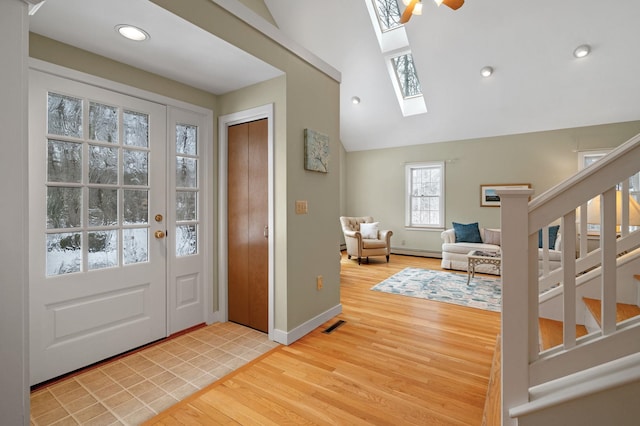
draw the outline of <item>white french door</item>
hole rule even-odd
[[[171,159],[168,169],[169,173],[168,212],[169,233],[168,240],[169,263],[168,274],[168,312],[169,316],[168,327],[168,335],[203,322],[206,306],[204,289],[206,232],[205,209],[206,179],[204,179],[206,166],[205,155],[206,124],[204,116],[178,108],[171,108],[169,112],[169,150]]]
[[[187,112],[176,112],[164,105],[36,71],[30,71],[29,119],[30,123],[29,184],[30,258],[30,329],[31,383],[35,384],[148,343],[204,321],[203,272],[201,206],[204,196],[200,188],[202,170],[199,115]]]

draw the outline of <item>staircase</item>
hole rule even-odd
[[[541,352],[563,344],[563,335],[564,325],[561,321],[545,318],[539,318],[540,349]],[[578,338],[588,334],[587,328],[583,325],[579,324],[576,327],[576,337]]]
[[[497,336],[496,343],[485,403],[482,426],[496,426],[501,424],[501,351],[500,336]],[[539,326],[540,352],[552,349],[563,344],[564,325],[562,321],[540,317],[538,321]],[[585,323],[596,324],[590,327],[592,332],[598,332],[601,326],[602,310],[601,300],[587,297],[582,298],[586,312]],[[636,304],[616,303],[616,322],[621,323],[630,319],[640,316],[640,290],[638,292]],[[585,325],[576,324],[576,339],[588,335],[589,331]],[[636,283],[636,288],[640,289],[640,273],[633,276]]]
[[[635,317],[640,316],[640,307],[637,305],[622,303],[616,303],[616,322],[620,323]],[[588,311],[597,324],[601,327],[602,321],[602,305],[601,300],[583,297],[583,299]]]
[[[632,283],[636,297],[633,303],[629,302],[629,282],[640,266],[640,231],[629,226],[629,203],[616,207],[616,199],[629,200],[629,178],[640,171],[640,135],[637,135],[597,162],[529,202],[532,190],[508,189],[499,191],[501,207],[503,286],[500,370],[501,384],[501,421],[485,419],[484,423],[522,426],[543,424],[574,425],[597,424],[636,425],[640,416],[640,407],[635,396],[640,390],[640,316],[627,317],[637,302],[637,286]],[[559,223],[562,235],[562,267],[551,272],[548,267],[538,265],[538,230],[546,236],[548,227]],[[601,197],[600,248],[587,252],[587,202],[595,197]],[[543,251],[548,250],[548,241],[544,241]]]

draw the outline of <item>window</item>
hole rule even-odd
[[[445,179],[443,162],[429,162],[427,163],[414,163],[406,165],[406,226],[420,228],[444,228],[444,183]]]
[[[374,0],[375,8],[377,15],[379,25],[382,32],[392,30],[401,26],[400,22],[400,11],[397,0]]]
[[[632,204],[629,207],[630,210],[629,231],[634,231],[640,229],[640,226],[636,226],[640,223],[640,218],[637,217],[637,208],[633,208],[640,200],[640,172],[629,178],[628,185],[628,193],[630,198],[629,202]],[[608,154],[612,150],[599,150],[597,151],[584,151],[578,152],[578,166],[579,170],[583,169],[593,164]],[[587,228],[588,233],[593,234],[600,234],[600,224],[588,223]],[[624,193],[624,181],[616,186],[616,191]],[[618,211],[617,215],[620,216],[621,205],[620,207],[621,199],[616,200],[616,207]],[[599,221],[599,215],[597,215],[597,221]],[[617,224],[619,229],[620,223]],[[619,217],[617,222],[620,222]]]
[[[411,97],[422,95],[422,91],[416,70],[412,55],[409,53],[392,58],[393,67],[404,99]]]
[[[198,126],[186,124],[176,124],[175,130],[176,134],[176,225],[176,256],[179,257],[198,254],[198,233],[199,221],[198,208],[199,184],[198,173],[199,167]]]
[[[414,62],[409,41],[404,26],[399,23],[402,8],[399,4],[399,0],[365,0],[367,8],[384,59],[391,83],[403,116],[409,116],[427,113],[426,104]]]
[[[149,115],[89,100],[50,92],[48,96],[47,125],[46,240],[46,276],[52,276],[149,262],[149,237],[148,204],[150,187],[149,178],[149,157],[151,152],[149,142]]]

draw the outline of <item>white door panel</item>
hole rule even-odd
[[[168,300],[169,330],[170,334],[202,323],[205,317],[204,270],[204,262],[206,226],[205,216],[206,182],[205,178],[207,145],[207,128],[204,116],[193,112],[170,107],[169,116],[169,151],[176,159],[169,164],[168,220],[169,225],[168,252],[171,260],[168,273],[169,289]]]
[[[30,316],[31,383],[35,384],[161,338],[167,336],[166,305],[167,238],[155,238],[156,231],[166,232],[166,220],[155,221],[155,215],[166,217],[167,170],[166,106],[31,70],[29,111],[30,129],[30,195]]]

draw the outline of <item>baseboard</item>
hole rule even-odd
[[[391,254],[415,256],[420,257],[438,258],[442,258],[442,254],[440,251],[436,251],[417,249],[409,249],[393,247],[391,249]]]
[[[214,323],[220,322],[221,320],[221,316],[219,311],[214,311],[216,312],[208,312],[206,315],[206,320],[205,320],[207,325]]]
[[[391,247],[391,254],[414,256],[421,257],[438,258],[442,259],[442,254],[440,251],[436,251],[417,249]],[[341,243],[340,247],[340,251],[346,251],[346,245]],[[639,288],[639,302],[640,300],[640,286]]]
[[[342,313],[342,305],[338,304],[332,308],[307,321],[289,332],[277,329],[274,329],[273,340],[280,344],[289,345],[315,329],[332,318]]]

